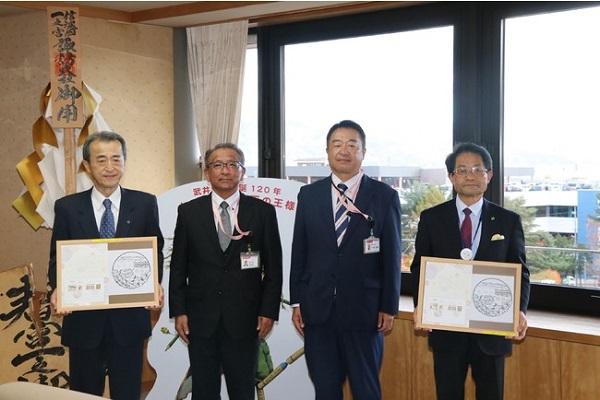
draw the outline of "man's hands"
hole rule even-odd
[[[419,327],[417,326],[418,318],[417,309],[415,308],[413,312],[413,322],[414,330],[419,331],[425,331],[430,332],[433,330],[430,328]]]
[[[71,314],[71,311],[59,312],[57,310],[57,293],[54,289],[51,294],[50,299],[51,315],[61,317],[66,315]],[[162,285],[159,285],[159,304],[156,306],[151,306],[145,307],[145,309],[154,311],[162,309],[164,305],[164,291]]]
[[[518,341],[519,341],[525,338],[527,329],[528,328],[527,319],[524,313],[520,311],[519,316],[519,320],[517,328],[518,334],[517,336],[511,337],[505,337],[508,339],[512,339]]]
[[[387,314],[383,312],[379,312],[378,315],[378,329],[376,329],[380,332],[386,333],[391,331],[393,327],[394,317],[394,315]]]
[[[520,312],[519,316],[519,320],[517,328],[518,332],[518,335],[513,337],[511,336],[506,336],[507,339],[512,339],[518,341],[523,340],[526,335],[527,327],[528,329],[527,319],[524,313]],[[431,332],[432,330],[431,328],[427,328],[417,327],[417,310],[415,309],[413,313],[413,317],[414,329],[418,331],[424,331]]]
[[[145,307],[145,309],[153,311],[161,310],[163,308],[164,304],[164,290],[161,284],[160,283],[158,288],[159,290],[159,304],[156,306],[151,306]]]
[[[380,332],[386,333],[392,330],[394,320],[394,316],[383,312],[379,312],[378,317],[377,330]],[[293,310],[292,321],[296,329],[300,336],[304,337],[304,324],[301,312],[300,307],[294,307]]]
[[[181,315],[175,317],[175,328],[181,339],[187,344],[189,344],[189,324],[187,315]],[[270,333],[272,329],[274,324],[274,320],[266,317],[259,316],[256,330],[257,330],[259,339],[264,339]]]
[[[181,315],[175,317],[175,328],[181,339],[187,344],[189,344],[189,337],[188,339],[189,332],[188,319],[187,315]]]
[[[300,335],[302,337],[304,337],[303,328],[304,328],[304,324],[301,313],[300,308],[301,307],[293,307],[292,321],[297,331]]]
[[[258,331],[258,338],[261,339],[265,339],[272,329],[274,324],[274,320],[270,318],[266,317],[259,316],[258,318],[258,322],[256,330]]]
[[[50,301],[51,315],[61,317],[66,315],[71,314],[71,311],[59,312],[57,310],[57,294],[56,290],[53,290],[50,297]]]

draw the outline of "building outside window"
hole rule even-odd
[[[600,35],[600,6],[582,9],[511,18],[505,19],[504,134],[505,167],[528,167],[534,171],[530,177],[511,178],[505,171],[505,180],[513,189],[517,184],[522,190],[508,192],[504,199],[524,199],[524,206],[530,208],[533,219],[526,236],[527,244],[536,247],[528,253],[533,282],[581,286],[594,288],[600,285],[600,259],[597,253],[599,249],[600,211],[598,207],[600,195],[600,168],[597,150],[600,146],[600,118],[597,111],[600,101],[600,55],[595,49]]]
[[[443,162],[455,142],[474,141],[488,147],[494,159],[494,176],[486,197],[518,212],[523,218],[533,285],[531,303],[534,307],[590,313],[594,306],[594,296],[600,289],[600,167],[597,155],[600,121],[597,111],[600,100],[600,53],[595,52],[600,8],[586,3],[519,2],[475,3],[467,2],[434,4],[389,11],[257,28],[257,62],[257,92],[245,91],[244,96],[259,97],[257,124],[241,124],[262,147],[246,164],[251,172],[255,161],[263,175],[309,182],[329,176],[325,148],[325,135],[332,124],[350,118],[361,124],[367,133],[367,152],[363,165],[365,172],[397,189],[403,208],[404,271],[410,263],[417,221],[422,210],[447,200],[452,193]]]

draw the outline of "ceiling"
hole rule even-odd
[[[32,12],[45,11],[48,6],[77,7],[81,16],[131,23],[138,23],[177,28],[204,25],[248,19],[251,26],[256,26],[354,13],[410,5],[421,2],[371,1],[182,1],[65,1],[61,2],[51,1],[0,1],[0,17]]]

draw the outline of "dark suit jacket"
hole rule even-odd
[[[526,262],[524,234],[521,220],[519,215],[484,199],[481,220],[481,233],[479,245],[474,259],[478,260],[513,263],[521,263],[521,295],[519,307],[521,311],[525,313],[528,305],[530,288],[529,277],[529,272]],[[456,204],[456,198],[426,210],[421,213],[415,245],[415,256],[411,266],[412,286],[415,307],[417,303],[421,260],[421,256],[428,256],[459,259],[462,248],[459,225],[459,220]],[[509,354],[512,348],[512,341],[499,336],[485,335],[477,335],[478,342],[483,352],[490,355]],[[429,343],[433,350],[440,350],[453,347],[468,334],[437,330],[433,330],[429,335]],[[504,236],[505,240],[491,241],[493,234],[500,234]]]
[[[363,240],[371,236],[368,224],[363,215],[353,214],[342,242],[338,249],[334,227],[330,177],[302,187],[299,193],[294,230],[290,282],[291,304],[300,304],[303,321],[307,324],[321,324],[325,322],[335,303],[338,319],[347,329],[362,330],[376,330],[378,313],[383,312],[394,315],[398,312],[400,287],[401,243],[401,213],[398,193],[386,184],[363,176],[355,202],[357,208],[374,219],[373,234],[380,239],[380,252],[375,254],[363,254]]]
[[[124,346],[140,342],[151,335],[150,312],[142,307],[104,310],[76,311],[63,318],[62,345],[90,349],[98,346],[103,338],[107,321],[111,323],[117,341]],[[49,272],[49,285],[53,291],[56,287],[56,240],[92,239],[100,238],[92,204],[90,190],[63,197],[55,202],[55,218],[51,242]],[[147,193],[121,188],[121,201],[115,237],[149,237],[156,236],[158,241],[158,262],[159,282],[162,278],[163,257],[162,250],[164,241],[160,228],[156,196]]]
[[[170,317],[187,315],[191,336],[207,337],[214,333],[221,318],[228,334],[235,339],[256,336],[258,316],[278,319],[281,300],[282,278],[282,253],[275,207],[261,200],[240,193],[238,212],[238,224],[241,230],[253,233],[239,240],[232,240],[225,253],[221,250],[215,225],[211,195],[200,197],[179,206],[170,267],[169,290],[169,303]],[[240,253],[247,251],[249,243],[253,251],[259,252],[262,268],[241,270]]]

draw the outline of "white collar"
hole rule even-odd
[[[359,181],[362,175],[360,172],[361,171],[347,181],[343,181],[333,173],[331,174],[331,178],[334,185],[336,188],[340,183],[344,183],[348,188],[346,192],[346,196],[350,198],[354,198],[355,194],[354,192],[358,186]]]
[[[103,201],[107,198],[103,194],[99,192],[95,186],[92,189],[91,196],[92,204],[95,210],[104,212],[104,208]],[[120,203],[122,196],[120,185],[108,198],[111,202],[114,209],[118,211],[120,207]]]
[[[228,204],[230,209],[235,211],[237,207],[241,196],[239,190],[236,190],[234,194],[228,198],[224,199],[216,193],[215,192],[211,192],[212,200],[213,204],[215,204],[217,208],[220,207],[221,203],[225,200]]]
[[[471,211],[473,215],[479,217],[481,213],[483,204],[483,197],[482,197],[475,203],[469,206],[467,206],[457,195],[456,200],[456,205],[457,211],[459,215],[464,215],[463,210],[468,207]]]

